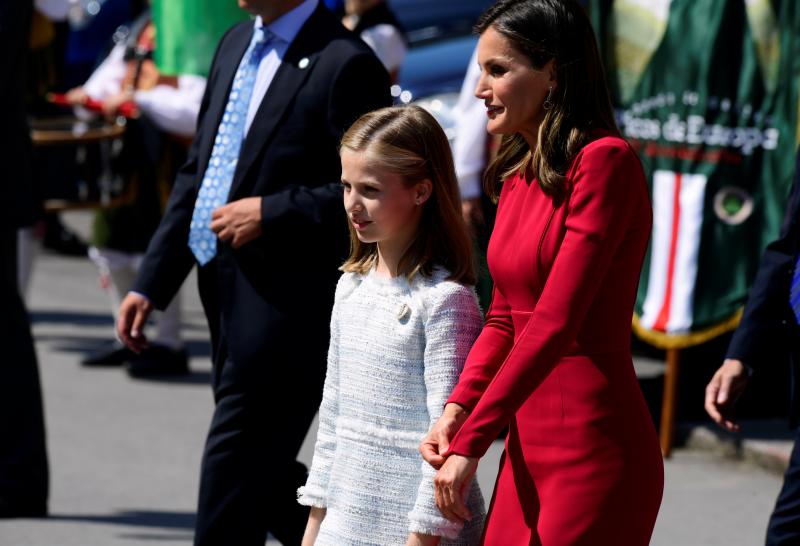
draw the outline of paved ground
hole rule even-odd
[[[185,546],[191,543],[198,469],[203,440],[212,408],[206,330],[192,278],[185,288],[185,332],[192,354],[192,376],[177,382],[135,382],[116,369],[89,370],[78,366],[78,359],[110,338],[112,325],[104,295],[97,285],[95,268],[87,261],[42,255],[33,282],[30,301],[45,396],[52,477],[51,517],[45,520],[0,521],[0,546]],[[766,520],[780,483],[779,478],[753,465],[726,461],[708,452],[679,450],[666,466],[667,489],[652,544],[659,546],[754,546],[761,542]],[[497,444],[481,464],[479,479],[488,499],[500,450]],[[313,430],[302,452],[303,460],[310,460]]]

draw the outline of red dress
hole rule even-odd
[[[529,184],[520,176],[505,181],[487,257],[496,288],[484,328],[471,351],[457,387],[449,399],[472,410],[451,444],[450,453],[481,458],[506,424],[509,431],[482,542],[489,546],[641,546],[648,545],[663,493],[663,464],[655,430],[636,379],[630,352],[631,317],[642,263],[651,231],[652,211],[640,161],[624,140],[606,135],[584,146],[566,176],[574,189],[558,208],[534,180]]]

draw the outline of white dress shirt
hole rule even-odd
[[[467,200],[479,197],[482,191],[481,181],[486,164],[486,146],[488,135],[486,128],[487,123],[486,110],[483,101],[476,98],[474,94],[480,75],[480,68],[477,61],[477,47],[473,54],[464,79],[456,107],[457,124],[454,145],[454,164],[462,199]]]
[[[256,18],[254,25],[258,28],[263,28],[273,35],[259,64],[245,123],[245,135],[246,135],[262,101],[290,45],[304,24],[317,8],[318,0],[305,0],[302,4],[265,26],[260,16]]]

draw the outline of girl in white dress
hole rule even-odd
[[[459,522],[448,521],[436,508],[433,479],[436,471],[423,461],[417,447],[439,415],[459,376],[468,352],[483,323],[472,285],[475,279],[470,239],[462,219],[459,194],[449,146],[444,132],[432,116],[419,107],[389,107],[362,116],[344,135],[341,146],[343,197],[351,235],[351,255],[343,266],[333,308],[328,366],[313,462],[306,485],[298,490],[299,503],[312,507],[302,546],[391,546],[476,545],[480,540],[484,516],[484,502],[474,480],[468,495],[469,518]]]

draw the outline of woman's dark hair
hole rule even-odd
[[[590,139],[592,129],[600,128],[619,135],[604,72],[591,23],[582,6],[576,0],[500,0],[484,11],[474,30],[481,34],[490,27],[508,40],[513,47],[528,58],[535,69],[541,69],[554,58],[557,84],[550,99],[554,107],[544,111],[544,117],[539,129],[536,148],[532,154],[528,144],[520,134],[504,135],[498,154],[486,171],[484,182],[487,193],[497,198],[502,180],[529,167],[544,192],[560,201],[567,193],[565,174],[576,154]]]

